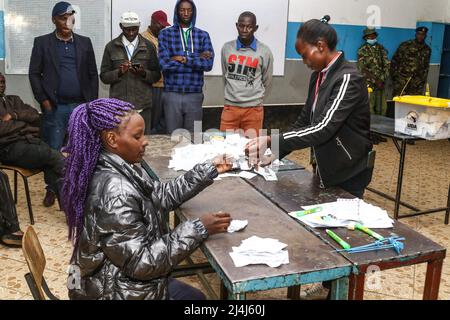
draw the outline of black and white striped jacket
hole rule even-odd
[[[308,97],[306,104],[297,120],[290,130],[279,136],[279,150],[281,158],[295,150],[309,147],[313,147],[314,152],[322,185],[326,187],[340,184],[361,172],[367,167],[368,154],[372,149],[372,144],[370,138],[370,113],[368,91],[365,79],[359,71],[345,59],[342,53],[335,63],[330,67],[325,80],[319,88],[318,98],[314,113],[312,111],[315,98],[315,88],[319,73],[315,72],[311,77]]]

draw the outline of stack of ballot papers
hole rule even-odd
[[[229,135],[223,140],[216,140],[212,139],[208,142],[203,144],[190,144],[173,150],[172,157],[169,163],[169,168],[179,171],[181,170],[186,171],[192,170],[194,166],[209,160],[213,160],[217,156],[225,154],[232,158],[236,164],[234,167],[238,168],[240,163],[244,166],[245,152],[245,146],[250,140],[237,134]],[[245,169],[251,170],[251,168],[246,168]]]
[[[356,222],[361,224],[366,227],[375,229],[392,228],[394,222],[388,215],[386,211],[378,207],[372,205],[360,199],[339,199],[335,202],[303,207],[306,210],[310,210],[314,213],[304,215],[297,212],[291,212],[290,215],[311,227],[316,228],[341,227],[346,227],[350,224]]]
[[[236,174],[228,173],[219,176],[217,180],[230,177],[240,177],[246,179],[252,179],[258,174],[262,176],[267,181],[278,181],[276,171],[283,163],[276,159],[270,166],[255,168],[249,165],[245,155],[245,146],[250,140],[237,134],[229,135],[222,139],[213,139],[203,144],[189,144],[185,146],[173,149],[172,156],[168,168],[178,171],[188,171],[192,169],[197,165],[211,160],[220,155],[228,155],[233,161],[233,168],[242,172]],[[266,153],[271,152],[269,148]]]
[[[240,267],[257,264],[264,264],[274,268],[281,266],[283,264],[289,264],[288,250],[284,250],[287,246],[287,244],[282,243],[275,239],[267,238],[262,238],[255,236],[253,236],[243,241],[239,247],[232,247],[233,252],[229,253],[236,267]]]

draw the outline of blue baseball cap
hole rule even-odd
[[[56,3],[52,11],[52,17],[67,14],[74,14],[75,12],[75,11],[70,3],[62,1],[57,3]]]

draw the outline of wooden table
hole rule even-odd
[[[350,289],[349,299],[363,299],[365,276],[366,272],[376,267],[379,271],[428,262],[423,299],[437,299],[438,295],[443,261],[446,253],[446,249],[396,220],[393,229],[382,229],[376,231],[386,237],[394,235],[405,237],[405,247],[399,256],[392,249],[380,251],[355,254],[342,253],[344,257],[352,263],[354,267],[353,274],[350,278]],[[337,188],[332,188],[325,190],[320,189],[317,177],[308,171],[279,172],[278,177],[279,181],[268,183],[259,177],[247,181],[269,200],[286,212],[296,211],[305,206],[336,201],[337,198],[355,198],[344,191]],[[353,246],[360,246],[374,241],[374,239],[359,231],[351,231],[344,228],[336,228],[335,232]],[[311,228],[307,227],[310,231],[318,236],[325,242],[337,249],[342,249],[325,233],[324,229]]]
[[[202,250],[221,279],[230,299],[245,299],[245,294],[250,292],[295,286],[329,280],[333,282],[331,297],[335,299],[346,299],[348,292],[347,282],[353,266],[338,253],[332,251],[329,246],[294,221],[281,210],[244,181],[238,178],[231,178],[216,182],[194,198],[179,207],[183,217],[187,219],[193,219],[201,217],[204,213],[221,211],[229,212],[234,219],[250,221],[247,227],[244,231],[231,234],[222,234],[211,236],[202,246]],[[234,246],[239,246],[243,240],[252,236],[258,236],[264,238],[273,238],[288,244],[289,264],[274,269],[264,265],[256,265],[236,268],[229,254]],[[222,292],[222,298],[227,296]]]
[[[300,225],[292,221],[287,215],[240,178],[229,178],[218,181],[176,211],[182,219],[199,217],[204,213],[222,210],[231,213],[234,219],[249,219],[249,226],[242,232],[231,234],[221,234],[210,237],[201,248],[213,268],[221,279],[223,286],[220,298],[244,299],[247,292],[297,286],[303,284],[331,280],[333,284],[331,297],[335,299],[346,299],[348,294],[348,278],[351,273],[352,265],[338,253],[332,252],[331,248]],[[257,235],[261,237],[273,237],[288,245],[290,264],[277,268],[272,268],[265,266],[251,266],[240,268],[235,267],[228,253],[232,251],[231,246],[239,246],[241,241],[253,235]],[[183,174],[167,168],[170,157],[146,155],[145,159],[159,178],[164,182]],[[195,266],[191,262],[190,267],[195,270]],[[201,276],[201,271],[196,273]]]

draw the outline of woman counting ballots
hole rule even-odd
[[[74,249],[68,283],[70,299],[129,300],[167,299],[180,300],[198,300],[206,297],[198,290],[170,277],[172,269],[192,253],[209,236],[226,231],[232,219],[228,213],[205,214],[199,219],[185,221],[172,230],[168,230],[163,220],[163,214],[172,210],[193,197],[213,183],[218,174],[230,170],[232,166],[218,158],[213,161],[197,165],[190,171],[172,181],[163,183],[150,177],[142,168],[135,165],[142,161],[148,142],[144,135],[145,125],[144,120],[131,104],[117,99],[99,99],[76,107],[69,121],[69,140],[65,150],[68,154],[65,166],[65,176],[62,192],[69,231],[69,236],[74,243]]]
[[[313,156],[317,165],[316,172],[320,179],[320,187],[324,188],[334,186],[338,186],[357,197],[362,198],[365,189],[371,180],[373,169],[374,154],[370,137],[370,114],[368,92],[366,82],[363,76],[356,67],[345,60],[344,53],[336,50],[338,40],[336,31],[328,24],[330,17],[326,16],[320,20],[316,19],[308,21],[302,25],[297,34],[296,50],[302,57],[305,64],[314,71],[311,77],[307,101],[298,118],[290,130],[279,135],[260,137],[249,142],[246,147],[251,162],[256,163],[263,159],[266,149],[272,145],[276,147],[274,139],[279,143],[279,150],[272,150],[280,159],[295,150],[311,147]]]

